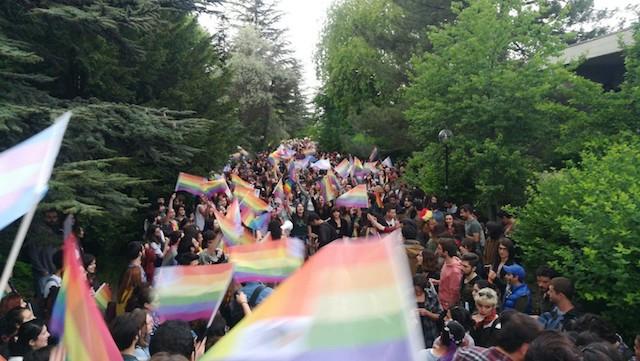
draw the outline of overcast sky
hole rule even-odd
[[[306,95],[312,95],[320,85],[316,75],[313,58],[314,51],[319,40],[322,28],[325,21],[327,12],[334,0],[280,0],[280,8],[285,14],[283,18],[283,25],[289,29],[288,37],[295,51],[297,57],[303,66],[304,74],[304,86]],[[623,8],[630,4],[640,4],[640,0],[595,0],[595,4],[596,8]],[[612,19],[614,25],[618,20]],[[206,21],[202,22],[207,25]]]

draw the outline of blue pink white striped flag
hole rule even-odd
[[[0,213],[0,230],[8,225],[26,213],[45,195],[48,189],[48,182],[66,129],[72,113],[68,112],[57,119],[54,124],[37,134],[0,154]]]

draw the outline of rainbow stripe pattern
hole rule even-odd
[[[328,202],[336,198],[338,192],[335,186],[331,180],[329,175],[325,175],[321,180],[319,183],[320,183],[320,187],[321,193],[324,199]]]
[[[0,230],[4,228],[30,210],[47,192],[49,179],[62,142],[63,137],[72,113],[65,113],[54,122],[54,124],[37,134],[0,154],[0,207]]]
[[[202,357],[199,361],[266,361],[321,360],[344,361],[397,360],[417,361],[419,349],[424,347],[417,321],[412,311],[415,307],[409,270],[399,234],[397,232],[380,240],[337,241],[323,248],[296,272],[287,279],[250,315],[246,317]]]
[[[343,178],[347,177],[350,173],[351,168],[351,164],[349,160],[345,158],[338,165],[334,167],[335,172]]]
[[[214,208],[214,213],[223,235],[223,240],[227,246],[242,244],[252,243],[255,241],[252,236],[242,225],[242,218],[237,198],[235,197],[227,209],[226,216]]]
[[[254,189],[253,185],[244,180],[236,174],[232,174],[231,179],[231,181],[234,185],[234,191],[240,189],[248,190],[252,190]]]
[[[219,264],[215,265],[160,267],[154,279],[154,287],[158,301],[157,313],[161,322],[176,319],[187,321],[202,319],[210,319],[217,310],[224,296],[232,277],[233,269],[233,264]]]
[[[62,284],[55,302],[50,323],[51,333],[60,336],[67,353],[66,360],[73,361],[95,360],[100,361],[122,360],[123,359],[109,332],[101,314],[97,307],[96,303],[91,295],[83,266],[78,258],[79,254],[76,244],[76,237],[72,234],[64,241],[64,261],[65,271],[63,277]]]
[[[174,191],[184,191],[194,195],[199,196],[204,194],[202,187],[203,184],[207,182],[206,178],[189,174],[188,173],[180,172],[178,177]]]
[[[247,245],[236,246],[227,248],[230,261],[234,266],[234,279],[239,282],[251,282],[255,281],[270,282],[278,282],[282,281],[286,278],[303,264],[305,251],[304,244],[299,240],[295,238],[289,238],[276,241],[269,241]]]
[[[353,188],[349,191],[345,193],[338,197],[335,203],[336,207],[355,208],[368,208],[368,197],[367,192],[366,185],[362,184]]]
[[[285,198],[285,194],[283,186],[282,178],[281,178],[276,185],[273,191],[272,196],[277,199],[279,199],[283,202]]]
[[[231,193],[224,176],[222,176],[212,180],[203,182],[201,185],[201,192],[210,197],[216,194],[223,193],[230,197]]]
[[[355,157],[353,162],[352,171],[352,175],[356,177],[363,177],[367,172],[359,158]]]
[[[256,213],[267,211],[270,209],[269,205],[255,194],[255,190],[252,189],[236,188],[233,193],[236,198],[240,201],[241,208],[248,207]]]
[[[103,283],[94,294],[94,297],[97,305],[102,312],[106,311],[109,303],[112,299],[112,291],[109,285],[105,283]]]

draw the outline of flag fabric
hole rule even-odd
[[[367,162],[364,164],[364,168],[365,170],[374,174],[376,174],[380,171],[377,168],[377,161],[375,162]]]
[[[79,259],[79,253],[76,245],[77,239],[72,233],[64,242],[64,273],[62,283],[54,305],[50,323],[50,329],[53,334],[60,337],[66,350],[68,361],[78,361],[91,360],[106,361],[123,359],[109,332],[95,301],[90,292],[84,269]]]
[[[201,189],[202,193],[210,197],[216,194],[223,193],[229,197],[231,196],[231,193],[225,178],[224,175],[213,180],[203,182],[201,185]]]
[[[334,168],[335,172],[343,178],[345,178],[349,175],[351,168],[351,164],[349,160],[345,158],[335,167]]]
[[[241,208],[248,207],[256,213],[267,211],[271,208],[269,205],[255,194],[255,190],[251,189],[252,190],[242,188],[234,190],[233,195],[239,200]]]
[[[337,192],[341,192],[342,188],[342,187],[339,180],[333,171],[334,170],[330,170],[327,172],[327,176],[329,179],[329,181],[334,187]]]
[[[374,162],[378,157],[378,150],[377,146],[374,146],[370,155],[368,159],[369,162]]]
[[[225,215],[214,208],[214,213],[216,220],[217,220],[223,235],[223,240],[227,246],[242,244],[253,243],[254,241],[251,235],[242,225],[242,219],[239,204],[237,198],[234,198],[227,209],[227,214]]]
[[[363,166],[362,163],[359,158],[355,157],[353,162],[352,171],[352,176],[359,177],[363,177],[366,173],[366,171]]]
[[[289,179],[288,179],[284,182],[283,187],[283,188],[285,195],[291,194],[293,190],[294,186],[294,183]]]
[[[178,177],[174,191],[184,191],[194,195],[199,196],[204,194],[203,190],[202,185],[207,182],[206,178],[189,174],[188,173],[180,172]]]
[[[304,244],[298,238],[288,238],[275,241],[268,241],[247,245],[229,247],[227,251],[230,261],[234,266],[234,279],[239,282],[252,282],[256,281],[269,282],[281,282],[302,265],[304,259],[305,251]]]
[[[320,159],[311,165],[312,168],[315,168],[321,170],[326,170],[331,169],[331,165],[328,159]]]
[[[112,291],[109,285],[105,283],[103,283],[94,294],[94,297],[97,305],[102,312],[105,312],[109,303],[112,299]]]
[[[298,178],[296,168],[295,161],[291,161],[288,166],[288,173],[289,179],[293,181],[293,182],[297,182],[298,180]]]
[[[368,208],[368,197],[367,192],[366,185],[362,184],[353,188],[349,191],[345,193],[338,197],[335,203],[336,207],[355,208]]]
[[[256,361],[330,360],[337,361],[401,360],[418,361],[419,350],[424,348],[419,323],[413,311],[415,303],[408,265],[399,231],[378,240],[336,241],[323,248],[287,279],[262,303],[239,323],[210,350],[199,361],[235,360]]]
[[[338,191],[334,184],[332,182],[329,176],[330,175],[325,175],[320,181],[320,187],[321,193],[326,202],[328,202],[336,198]]]
[[[234,185],[234,190],[239,189],[239,188],[247,190],[248,189],[254,189],[253,185],[247,182],[237,175],[232,173],[231,180]]]
[[[257,231],[258,230],[263,231],[267,229],[270,221],[271,221],[271,213],[269,212],[264,212],[264,213],[254,217],[253,218],[249,223],[247,226],[248,227],[252,229]]]
[[[382,197],[381,193],[377,192],[375,192],[375,199],[377,207],[381,209],[384,208],[384,203],[383,205]]]
[[[383,165],[389,168],[394,168],[393,164],[390,158],[391,157],[387,157],[383,160],[382,165]]]
[[[191,266],[175,266],[158,268],[154,281],[154,289],[156,293],[158,304],[156,311],[161,322],[177,319],[187,321],[191,321],[199,319],[209,319],[217,310],[225,294],[232,277],[233,264],[226,264]]]
[[[276,185],[272,193],[272,195],[275,199],[279,199],[283,202],[285,198],[285,194],[283,186],[282,178],[281,178]]]
[[[5,151],[0,154],[0,208],[0,230],[25,214],[46,194],[48,187],[48,182],[66,130],[71,114],[67,112],[56,120],[53,124],[41,132]]]

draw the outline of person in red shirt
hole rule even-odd
[[[435,253],[444,258],[444,263],[442,267],[439,281],[433,281],[439,285],[438,298],[443,309],[448,309],[458,304],[460,297],[460,286],[463,275],[462,265],[460,260],[457,255],[458,250],[454,239],[444,238],[439,241]]]

